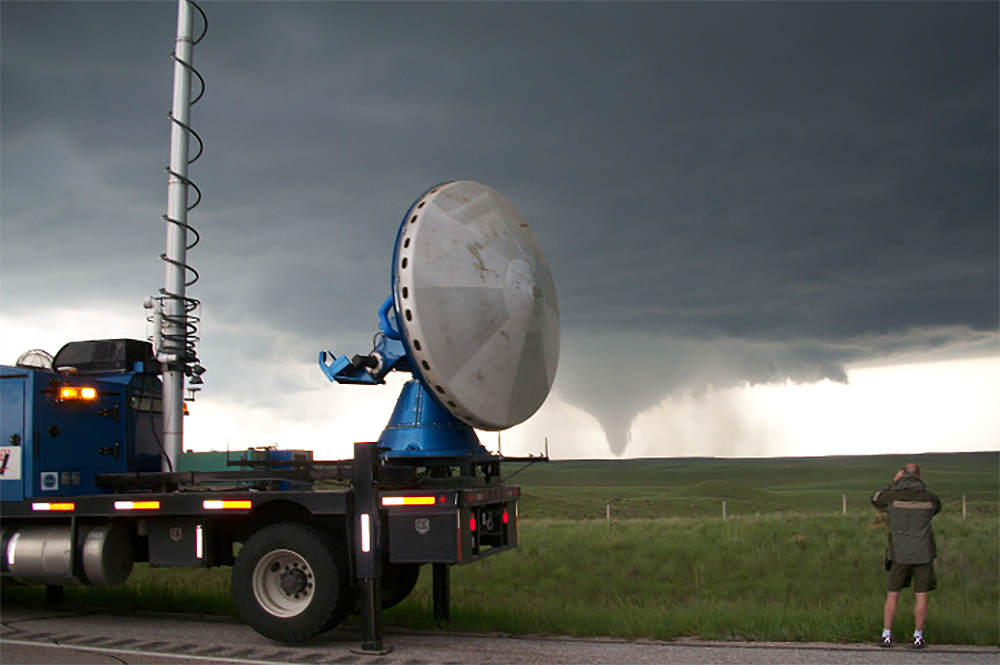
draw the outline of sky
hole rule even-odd
[[[558,374],[546,404],[526,423],[501,433],[480,433],[486,447],[512,456],[550,452],[553,458],[833,455],[1000,449],[1000,8],[995,2],[797,3],[659,2],[460,3],[206,2],[209,32],[193,53],[207,90],[190,115],[206,149],[189,173],[205,195],[189,218],[203,239],[187,256],[202,278],[188,293],[202,301],[199,355],[208,372],[185,425],[189,450],[267,445],[315,450],[317,458],[349,457],[353,440],[374,440],[387,420],[404,375],[377,387],[331,385],[316,365],[319,350],[352,355],[370,350],[380,304],[390,293],[390,269],[396,230],[409,205],[433,184],[462,178],[488,184],[509,199],[528,221],[545,253],[558,291],[562,337]],[[0,6],[0,361],[9,364],[30,347],[54,352],[68,340],[148,336],[141,302],[163,286],[167,165],[177,7],[175,2],[4,2]]]

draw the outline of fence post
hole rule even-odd
[[[963,520],[966,519],[967,509],[967,498],[965,494],[963,494],[962,501],[962,509]]]
[[[611,513],[610,508],[611,504],[607,502],[606,507],[606,520],[610,522]]]
[[[842,495],[842,507],[843,515],[847,515],[847,506],[846,493]]]
[[[722,502],[722,518],[725,519],[727,518],[726,502],[724,499]]]

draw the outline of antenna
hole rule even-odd
[[[171,122],[171,144],[169,165],[166,169],[168,176],[168,207],[163,219],[167,222],[166,252],[159,257],[165,262],[165,284],[158,297],[147,299],[143,306],[153,311],[153,335],[157,360],[161,363],[163,382],[163,444],[165,456],[162,465],[164,471],[175,471],[183,449],[183,409],[185,376],[190,376],[193,386],[202,383],[201,375],[204,371],[196,354],[198,318],[192,314],[201,303],[187,296],[186,289],[197,281],[199,275],[187,262],[187,251],[196,245],[199,239],[198,232],[187,223],[187,213],[201,201],[200,189],[188,178],[188,166],[200,157],[204,143],[190,126],[190,108],[204,93],[204,80],[193,67],[193,46],[201,40],[207,31],[207,20],[203,11],[192,0],[178,0],[177,34],[172,59],[174,63],[173,109],[168,117]],[[193,38],[193,8],[200,13],[204,23],[201,35]],[[191,84],[192,74],[200,80],[201,88],[197,96],[191,100]],[[189,139],[193,136],[197,142],[197,150],[192,158],[189,154]],[[189,204],[189,188],[194,188],[196,195],[194,202]],[[189,230],[194,238],[189,242]]]

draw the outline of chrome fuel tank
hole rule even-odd
[[[3,552],[3,572],[22,584],[105,586],[120,585],[128,579],[134,563],[134,551],[132,539],[125,529],[116,525],[78,526],[75,548],[71,526],[65,525],[16,527],[4,529],[2,536]]]

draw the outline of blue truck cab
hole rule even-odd
[[[160,471],[161,385],[150,343],[128,339],[69,342],[54,356],[52,367],[0,366],[0,500],[12,501],[98,494],[109,491],[94,482],[98,474]]]

